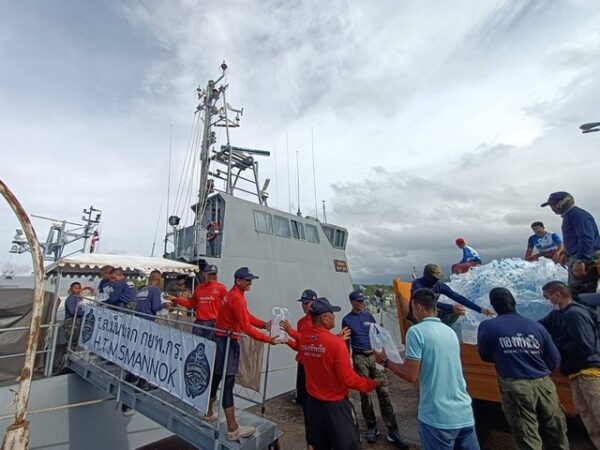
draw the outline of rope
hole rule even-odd
[[[26,415],[32,415],[63,410],[72,408],[76,407],[87,406],[100,403],[114,399],[100,399],[70,404],[63,405],[52,407],[33,410],[28,410]],[[0,421],[9,419],[14,418],[14,414],[9,414],[11,415],[0,416]]]

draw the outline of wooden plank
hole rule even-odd
[[[472,398],[496,402],[501,402],[501,396],[498,385],[498,376],[493,364],[484,362],[480,358],[477,350],[477,346],[468,344],[461,343],[461,357],[463,368],[463,372],[467,385],[468,391]],[[558,372],[554,372],[551,377],[557,387],[557,390],[562,407],[568,415],[577,415],[572,400],[568,378],[564,375]]]

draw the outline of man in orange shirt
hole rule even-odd
[[[277,343],[277,336],[270,337],[262,333],[259,329],[268,329],[268,323],[253,316],[248,309],[244,293],[249,291],[253,280],[258,278],[246,267],[241,267],[234,274],[234,285],[224,298],[216,320],[215,342],[217,346],[209,406],[205,419],[209,421],[216,420],[217,414],[213,412],[213,407],[219,385],[225,373],[225,379],[223,387],[223,406],[228,430],[227,439],[233,441],[253,435],[256,430],[254,427],[239,425],[236,420],[234,408],[233,389],[235,382],[235,376],[238,372],[240,349],[238,340],[241,332],[256,340],[274,345]],[[228,335],[230,340],[227,362],[224,355],[227,351]]]
[[[178,297],[167,295],[167,299],[187,308],[195,308],[195,325],[200,325],[193,327],[192,334],[214,340],[214,331],[216,319],[222,302],[227,293],[227,289],[224,284],[217,281],[217,276],[218,270],[216,265],[207,265],[204,270],[204,282],[197,285],[193,294],[190,298]]]
[[[317,449],[333,449],[356,450],[360,449],[360,437],[355,415],[351,404],[347,397],[349,389],[355,389],[364,392],[372,391],[378,385],[378,381],[358,376],[351,366],[348,348],[344,340],[328,331],[335,327],[335,313],[342,309],[337,306],[332,306],[326,298],[319,298],[311,305],[312,327],[299,335],[299,351],[306,374],[306,388],[309,395],[306,402],[306,423],[308,441]]]
[[[303,311],[305,315],[297,322],[297,327],[295,330],[288,321],[281,321],[281,328],[292,338],[297,341],[300,334],[304,331],[312,327],[312,319],[310,313],[310,307],[317,298],[316,292],[310,289],[303,290],[300,300]],[[300,357],[300,353],[297,353],[296,358],[297,365],[296,396],[295,401],[303,406],[307,395],[306,391],[305,374],[304,368]],[[296,350],[298,347],[290,346]]]

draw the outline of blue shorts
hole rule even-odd
[[[419,422],[419,432],[421,440],[422,450],[480,450],[480,448],[474,426],[472,426],[456,429],[442,429],[430,426],[420,421]]]
[[[225,375],[236,375],[239,367],[240,351],[240,346],[237,339],[230,339],[230,342],[228,358]],[[214,369],[214,374],[219,375],[223,375],[223,372],[225,357],[227,342],[228,337],[222,336],[215,336],[216,348],[216,353]]]

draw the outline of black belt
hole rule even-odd
[[[352,351],[353,355],[369,356],[373,354],[373,352],[372,350],[368,351],[362,351],[354,350]]]

